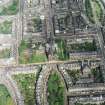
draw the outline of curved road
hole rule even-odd
[[[11,95],[11,96],[13,99],[15,103],[15,105],[24,105],[23,97],[22,96],[19,89],[18,89],[17,85],[13,79],[12,78],[10,73],[4,70],[0,70],[0,84],[4,84],[7,88],[9,92]]]

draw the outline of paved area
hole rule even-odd
[[[47,98],[47,85],[48,79],[51,73],[55,66],[53,65],[56,65],[57,73],[58,71],[61,76],[63,81],[64,81],[66,90],[65,95],[69,96],[72,94],[75,96],[81,94],[82,95],[86,94],[86,93],[82,91],[87,91],[87,95],[91,95],[91,92],[89,93],[90,90],[94,91],[98,91],[105,90],[105,84],[94,84],[86,87],[85,85],[77,86],[75,86],[69,89],[70,85],[72,85],[71,79],[63,65],[68,64],[66,67],[75,69],[78,68],[80,69],[80,64],[79,66],[74,63],[76,62],[77,64],[77,58],[76,60],[60,61],[56,61],[52,59],[50,60],[52,61],[38,63],[28,64],[18,64],[18,56],[19,58],[18,52],[18,48],[22,38],[23,34],[27,34],[27,32],[24,32],[24,22],[23,24],[24,15],[29,16],[30,19],[33,12],[37,14],[35,15],[44,16],[45,19],[46,31],[47,38],[50,38],[50,40],[53,40],[53,38],[58,38],[69,39],[82,38],[86,39],[92,37],[90,38],[98,37],[96,38],[100,46],[103,56],[104,56],[103,61],[104,63],[105,54],[104,50],[103,39],[100,30],[100,25],[98,22],[95,27],[96,29],[97,27],[97,31],[87,31],[86,33],[86,30],[76,31],[75,35],[74,36],[74,32],[63,32],[59,33],[54,36],[55,33],[54,32],[53,20],[55,13],[51,3],[50,4],[50,0],[37,1],[32,2],[31,4],[25,0],[21,0],[20,3],[19,13],[15,15],[9,16],[0,16],[0,23],[5,22],[3,21],[8,20],[12,21],[12,34],[7,34],[5,37],[4,34],[0,34],[0,44],[2,44],[4,43],[13,45],[11,54],[12,53],[13,54],[12,58],[6,59],[1,59],[0,62],[0,83],[5,85],[8,89],[12,96],[16,105],[24,105],[24,99],[16,83],[12,78],[12,75],[16,74],[25,73],[30,73],[37,72],[39,65],[42,66],[41,71],[39,75],[38,79],[36,82],[36,96],[37,104],[40,105],[48,105]],[[90,61],[93,60],[99,61],[101,60],[99,56],[95,53],[95,54],[91,52],[87,52],[85,53],[81,52],[79,53],[74,53],[74,56],[78,56],[79,57],[84,55],[84,57],[89,55],[90,58],[92,58],[93,55],[95,59],[87,59]],[[12,0],[0,0],[0,6],[7,5],[5,4],[11,3]],[[83,13],[82,16],[88,25],[89,21],[85,15]],[[92,67],[96,68],[99,63],[93,63]],[[37,36],[41,34],[38,34],[34,33],[31,35],[35,36],[36,35]],[[34,5],[34,3],[36,3],[39,5]],[[94,9],[93,9],[94,15],[96,15],[94,11]],[[95,21],[97,21],[96,17],[94,17],[95,19]],[[67,105],[66,103],[65,101],[65,105]],[[73,93],[78,92],[75,94]],[[94,8],[93,6],[91,7]],[[81,61],[83,64],[82,60]],[[58,64],[58,68],[57,66]]]
[[[5,6],[7,4],[11,3],[12,0],[0,0],[0,6]]]

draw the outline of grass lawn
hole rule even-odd
[[[103,83],[104,81],[103,75],[101,70],[100,67],[99,67],[92,69],[92,74],[94,78],[94,82]]]
[[[99,21],[100,22],[103,16],[103,11],[99,2],[100,1],[94,0],[85,0],[85,4],[86,14],[90,21],[90,22],[95,23],[97,21]]]
[[[0,33],[3,34],[11,34],[12,30],[12,21],[5,21],[2,23],[0,23]]]
[[[67,50],[66,43],[64,40],[58,39],[60,40],[56,40],[57,46],[58,44],[58,49],[56,53],[56,55],[57,55],[59,60],[68,60],[69,58],[67,54]]]
[[[30,21],[34,24],[31,24],[34,28],[33,32],[32,30],[33,33],[42,32],[42,22],[39,16],[38,18],[34,18]],[[29,26],[30,28],[30,23]]]
[[[35,96],[34,95],[35,93],[34,88],[35,90],[35,85],[36,75],[33,73],[29,73],[31,74],[22,74],[14,75],[13,77],[16,81],[20,89],[22,94],[24,97],[24,99],[25,105],[35,105]]]
[[[29,56],[26,56],[29,54],[25,54],[24,51],[28,48],[28,44],[26,43],[25,42],[23,39],[19,47],[19,63],[24,64],[24,63],[28,63],[29,61]]]
[[[36,63],[43,62],[47,61],[47,59],[45,55],[41,54],[34,54],[34,52],[30,59],[30,63]]]
[[[95,18],[99,21],[101,21],[103,15],[103,11],[101,7],[101,6],[97,0],[92,0],[91,4],[92,2],[94,9],[93,7],[95,14],[94,18],[97,17]]]
[[[7,6],[3,7],[2,8],[0,12],[0,15],[15,15],[19,10],[19,0],[13,0],[13,3]]]
[[[0,105],[14,105],[14,103],[7,89],[4,85],[0,84]]]
[[[53,72],[50,76],[48,82],[48,99],[49,105],[64,105],[64,85],[60,79],[60,76],[55,72]]]
[[[10,56],[10,49],[5,49],[1,51],[0,52],[0,58],[9,58]]]
[[[85,4],[86,14],[90,21],[90,22],[94,23],[95,22],[93,16],[92,8],[90,0],[85,0]]]
[[[19,48],[19,60],[20,64],[34,63],[44,62],[47,61],[46,55],[43,53],[36,53],[36,50],[34,49],[32,49],[29,47],[30,45],[24,41],[23,40]],[[30,48],[32,51],[32,55],[30,52]]]
[[[92,42],[87,42],[79,44],[71,44],[69,48],[70,52],[75,52],[75,51],[79,52],[90,51],[96,51],[97,49],[96,42],[94,41]]]

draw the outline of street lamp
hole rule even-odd
[[[60,31],[59,30],[55,30],[55,33],[60,33]]]
[[[0,4],[4,1],[0,0]]]
[[[45,18],[44,14],[43,16],[42,14],[40,17],[41,20],[44,20]]]
[[[30,7],[32,6],[32,1],[34,0],[27,0],[29,8]]]
[[[52,0],[52,4],[56,4],[56,0]]]

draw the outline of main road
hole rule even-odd
[[[39,65],[41,65],[45,68],[43,68],[41,74],[40,72],[39,76],[36,86],[36,91],[37,97],[36,97],[39,104],[40,105],[42,104],[40,103],[43,99],[44,97],[44,101],[42,101],[46,104],[45,105],[49,104],[47,102],[47,84],[48,78],[52,70],[56,69],[55,67],[54,69],[55,65],[53,68],[53,65],[60,64],[70,63],[70,61],[64,61],[66,62],[60,61],[50,61],[50,62],[33,64],[24,65],[10,66],[4,66],[0,67],[0,79],[5,86],[7,86],[8,89],[12,96],[14,100],[17,105],[24,105],[24,97],[23,99],[21,92],[20,94],[20,89],[18,88],[17,83],[13,80],[12,75],[16,74],[25,73],[34,73],[32,72],[36,73],[38,71],[39,67]],[[63,74],[66,75],[64,70],[60,70],[61,76],[63,77],[64,80]],[[101,86],[102,88],[104,87],[102,86]],[[68,82],[70,82],[69,80]],[[83,89],[85,89],[84,87]],[[89,90],[88,88],[87,90]]]
[[[28,67],[30,66],[24,68],[24,67],[19,68],[21,67],[13,68],[15,67],[4,67],[0,68],[0,84],[4,84],[7,88],[9,92],[10,93],[12,98],[13,98],[15,105],[24,105],[24,97],[23,97],[17,84],[13,78],[12,79],[12,75],[24,73],[36,73],[38,69],[36,66],[32,67]]]

